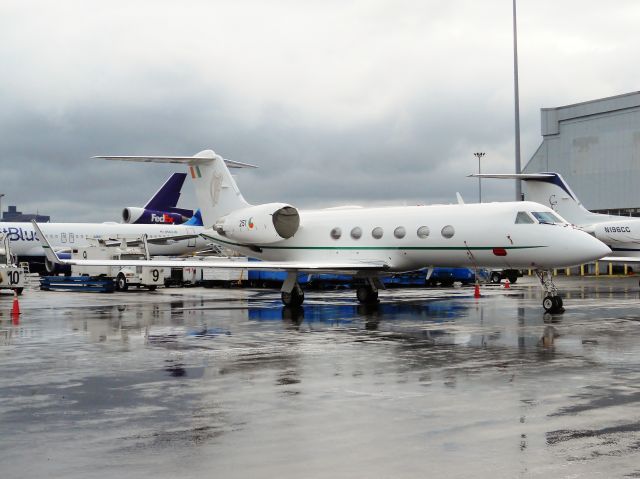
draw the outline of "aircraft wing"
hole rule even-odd
[[[554,177],[556,175],[545,173],[537,173],[533,174],[471,174],[467,177],[491,178],[504,179],[510,179],[533,180],[542,180]]]
[[[183,235],[179,235],[169,236],[157,238],[147,238],[147,243],[149,244],[162,245],[173,244],[173,243],[189,239],[197,238],[201,235],[197,234],[187,234]],[[107,246],[117,246],[122,243],[122,239],[112,238],[109,239],[104,241]],[[143,242],[140,238],[135,240],[126,240],[127,246],[139,246],[143,244]]]
[[[640,263],[640,257],[618,256],[607,256],[597,260],[600,262],[604,262],[625,263]]]
[[[360,271],[384,271],[389,269],[387,263],[370,261],[334,262],[319,263],[295,261],[225,261],[221,260],[213,261],[179,260],[110,260],[60,259],[40,229],[34,219],[32,223],[37,236],[41,243],[47,258],[51,263],[84,266],[129,266],[166,267],[192,267],[238,269],[254,269],[280,271],[293,271],[323,273],[331,273],[338,272],[355,274]]]

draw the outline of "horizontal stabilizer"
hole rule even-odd
[[[184,164],[192,166],[208,164],[213,160],[217,158],[223,159],[228,168],[258,168],[255,165],[224,159],[211,150],[206,150],[194,156],[106,156],[93,156],[92,159],[118,160],[120,161],[143,162]]]
[[[488,178],[507,179],[511,179],[532,180],[543,180],[547,179],[552,178],[557,175],[546,173],[536,173],[534,174],[472,174],[467,176],[470,177]]]

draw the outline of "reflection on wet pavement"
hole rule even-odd
[[[566,279],[560,281],[567,310],[563,315],[544,315],[537,286],[526,278],[509,290],[487,287],[477,301],[469,288],[392,290],[384,292],[377,307],[358,306],[351,291],[308,291],[304,308],[284,309],[275,291],[230,289],[192,289],[106,295],[26,291],[21,300],[22,314],[16,324],[9,315],[11,297],[0,295],[0,356],[3,366],[0,387],[0,459],[3,477],[294,477],[569,477],[574,476],[639,477],[640,379],[640,305],[636,278]]]

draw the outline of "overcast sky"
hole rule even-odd
[[[485,152],[482,169],[487,172],[514,172],[512,0],[268,1],[59,0],[55,1],[3,0],[0,4],[0,150],[2,208],[15,203],[22,211],[50,214],[54,221],[118,221],[123,206],[141,206],[173,170],[169,166],[110,162],[88,159],[93,155],[152,154],[190,155],[209,147],[226,158],[260,165],[260,170],[241,171],[237,179],[246,199],[253,203],[284,201],[299,207],[319,207],[343,204],[414,204],[455,202],[456,190],[469,202],[477,200],[477,180],[465,177],[477,171],[476,150]],[[640,3],[636,0],[519,0],[518,7],[521,130],[523,167],[540,143],[540,109],[636,91],[639,85]],[[515,194],[512,183],[483,181],[483,200],[512,200]],[[186,182],[181,206],[195,207],[195,194]]]

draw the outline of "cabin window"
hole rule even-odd
[[[417,236],[422,239],[426,238],[429,236],[430,232],[430,230],[428,226],[422,226],[418,228],[417,232]]]
[[[351,233],[350,234],[353,239],[360,239],[362,235],[362,229],[359,227],[354,227],[351,231]]]
[[[517,224],[531,224],[536,222],[533,219],[528,213],[524,211],[521,211],[517,213],[517,214],[515,222]]]
[[[342,234],[341,228],[337,227],[336,227],[331,230],[330,235],[332,238],[336,240],[340,238]]]
[[[375,227],[372,231],[371,233],[373,238],[377,239],[381,239],[383,236],[384,232],[382,228],[380,227]]]
[[[447,239],[452,238],[455,234],[455,230],[453,226],[451,225],[447,225],[442,228],[441,233],[442,236]]]
[[[394,236],[399,239],[403,238],[406,234],[406,230],[404,227],[400,226],[394,230]]]
[[[551,212],[542,211],[544,212],[532,212],[532,215],[542,224],[551,224],[558,223],[562,224],[565,222],[558,217],[558,216]]]

